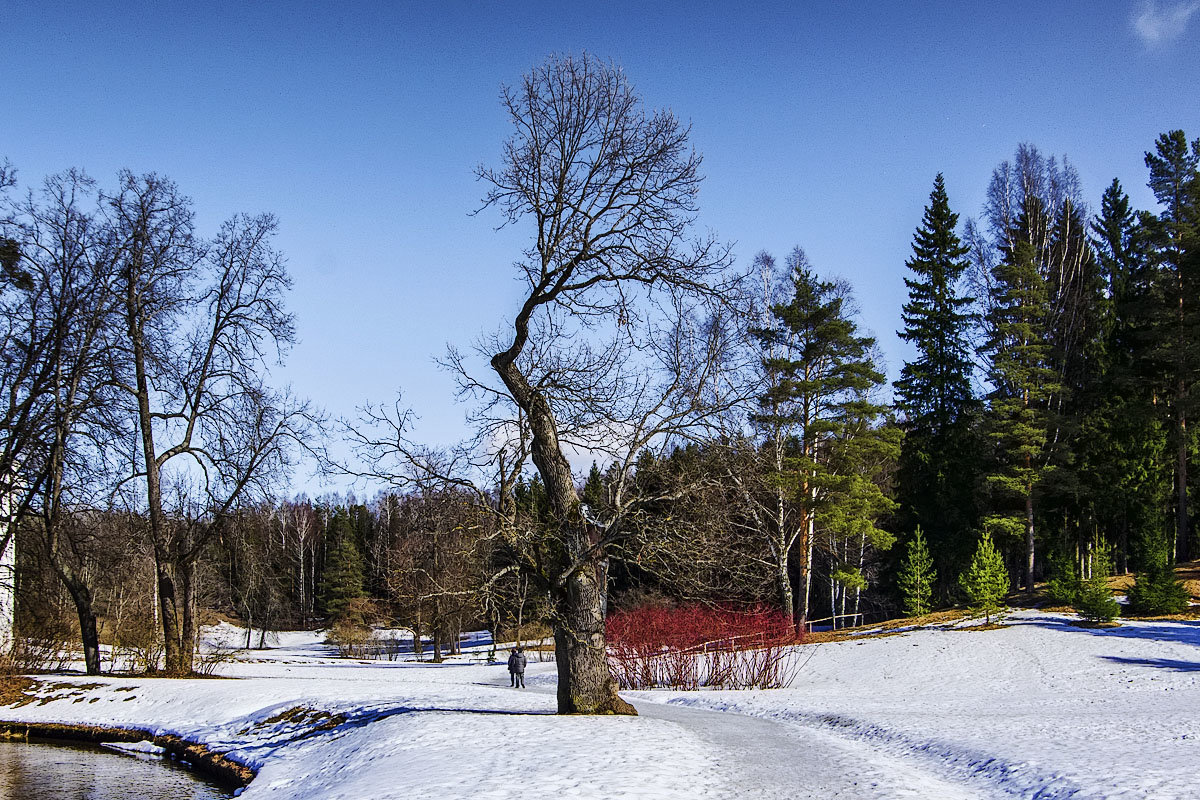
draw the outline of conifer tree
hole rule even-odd
[[[364,571],[362,558],[355,540],[353,524],[348,512],[338,507],[330,521],[325,541],[330,543],[327,552],[320,590],[320,598],[326,614],[330,619],[337,619],[345,614],[352,600],[365,596],[364,589]]]
[[[990,533],[985,531],[981,536],[977,548],[967,571],[960,576],[960,586],[966,594],[972,611],[985,614],[988,625],[992,615],[998,615],[1003,607],[1001,602],[1009,590],[1010,582],[1009,576],[999,552],[993,544]]]
[[[1190,603],[1190,594],[1182,582],[1178,580],[1171,566],[1161,562],[1152,566],[1145,572],[1138,573],[1133,586],[1129,589],[1128,596],[1131,609],[1136,614],[1154,616],[1177,614],[1186,610]]]
[[[892,420],[883,418],[884,407],[872,401],[864,390],[855,401],[846,403],[844,420],[829,446],[828,467],[831,479],[821,513],[825,536],[824,553],[829,562],[830,605],[835,629],[839,626],[839,617],[858,617],[861,593],[869,584],[867,571],[869,556],[889,550],[895,541],[895,535],[881,526],[880,520],[894,512],[896,505],[888,493],[903,434]]]
[[[1108,585],[1107,578],[1111,573],[1111,560],[1107,548],[1101,543],[1096,543],[1090,554],[1090,575],[1083,580],[1075,607],[1083,620],[1094,623],[1109,623],[1119,615],[1120,608]]]
[[[1050,424],[1048,401],[1061,390],[1055,370],[1051,367],[1050,354],[1047,283],[1039,270],[1034,246],[1026,239],[1017,234],[993,270],[995,294],[987,319],[989,334],[984,351],[989,360],[988,376],[992,389],[985,427],[995,457],[986,481],[997,497],[985,526],[1024,541],[1024,580],[1026,591],[1033,591],[1035,559],[1035,495],[1047,471],[1047,447]],[[1019,230],[1039,227],[1045,212],[1037,198],[1030,197],[1019,224]]]
[[[1102,307],[1103,362],[1093,376],[1091,405],[1083,418],[1074,448],[1084,492],[1091,498],[1092,512],[1114,546],[1114,568],[1123,575],[1134,565],[1145,569],[1163,534],[1161,511],[1167,504],[1170,466],[1167,460],[1166,427],[1154,400],[1156,380],[1147,367],[1152,364],[1149,320],[1156,311],[1150,267],[1144,253],[1146,238],[1120,182],[1114,179],[1102,196],[1101,209],[1092,224],[1093,244],[1105,289]]]
[[[942,174],[938,174],[912,245],[913,255],[906,263],[913,276],[904,278],[910,295],[901,312],[905,328],[898,334],[916,347],[916,358],[905,364],[895,385],[896,408],[904,415],[905,436],[901,449],[897,491],[902,526],[922,528],[928,536],[945,575],[957,574],[969,554],[964,534],[976,524],[974,489],[978,472],[978,447],[972,424],[979,412],[971,381],[973,369],[969,336],[973,318],[969,309],[974,300],[958,291],[968,264],[966,247],[955,232],[959,216],[951,211]]]
[[[830,469],[830,441],[850,422],[864,418],[863,395],[885,380],[872,359],[873,338],[858,335],[857,326],[846,310],[848,286],[818,279],[799,247],[790,257],[792,296],[788,302],[773,305],[770,326],[755,332],[763,352],[763,369],[772,376],[769,389],[760,399],[760,410],[754,420],[762,426],[786,425],[793,431],[781,472],[772,479],[786,486],[799,512],[794,534],[774,544],[781,595],[792,600],[790,612],[799,624],[808,618],[811,594],[813,552],[816,517],[838,476]]]
[[[936,580],[936,571],[921,529],[918,525],[913,540],[909,543],[907,556],[902,564],[898,581],[903,597],[905,614],[909,616],[921,616],[930,613],[933,586]]]
[[[1200,138],[1188,143],[1183,131],[1175,130],[1158,136],[1154,153],[1146,152],[1145,161],[1150,171],[1149,185],[1162,208],[1158,217],[1144,212],[1140,221],[1146,235],[1154,278],[1153,288],[1158,312],[1154,321],[1155,355],[1169,412],[1175,475],[1175,558],[1188,558],[1190,553],[1188,478],[1191,437],[1186,426],[1194,402],[1193,387],[1200,378],[1200,274]]]

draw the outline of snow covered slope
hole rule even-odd
[[[403,662],[360,662],[335,659],[315,634],[288,633],[273,650],[249,652],[223,670],[232,680],[57,677],[42,684],[36,702],[0,708],[0,719],[140,726],[202,742],[260,770],[244,798],[518,797],[534,792],[562,798],[792,797],[797,798],[1191,798],[1200,790],[1196,767],[1200,751],[1200,623],[1126,623],[1112,630],[1080,630],[1064,616],[1021,612],[1003,630],[915,630],[896,636],[802,647],[804,666],[790,689],[754,692],[628,693],[643,715],[637,718],[554,717],[554,664],[531,662],[525,691],[510,689],[504,665],[480,663],[479,653],[438,665]]]

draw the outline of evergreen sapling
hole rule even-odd
[[[990,533],[985,531],[982,535],[968,570],[959,579],[960,585],[968,598],[971,610],[975,613],[984,613],[988,625],[992,615],[999,615],[1003,607],[1001,602],[1009,590],[1010,579],[1000,554],[993,544]]]
[[[1146,616],[1156,616],[1177,614],[1187,609],[1190,603],[1190,597],[1186,588],[1175,576],[1174,570],[1168,563],[1160,562],[1144,573],[1137,574],[1135,583],[1128,592],[1128,598],[1131,609],[1138,614]]]
[[[936,578],[936,572],[921,527],[917,526],[913,540],[909,543],[907,556],[902,564],[898,582],[903,596],[905,613],[909,616],[923,616],[931,611],[932,588]]]
[[[1106,550],[1101,547],[1095,550],[1091,557],[1091,576],[1081,582],[1075,605],[1081,618],[1087,622],[1099,624],[1113,621],[1119,614],[1120,608],[1108,585],[1107,578],[1111,571],[1110,559]]]

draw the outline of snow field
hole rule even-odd
[[[2,719],[142,727],[203,743],[259,770],[242,798],[395,798],[432,797],[516,798],[533,792],[559,798],[928,798],[935,800],[966,798],[1192,798],[1200,789],[1200,624],[1130,622],[1111,630],[1081,630],[1060,615],[1019,612],[1000,630],[919,629],[892,636],[804,646],[803,667],[789,690],[729,692],[627,692],[642,715],[636,718],[555,717],[554,664],[530,662],[525,691],[510,689],[503,664],[481,664],[482,650],[441,663],[337,660],[314,633],[285,633],[271,650],[244,652],[220,670],[233,680],[56,677],[45,680],[38,702],[0,709]]]
[[[1200,786],[1195,770],[1200,747],[1200,627],[1191,622],[1124,622],[1120,628],[1099,630],[1074,627],[1066,616],[1021,612],[1010,616],[1011,627],[994,631],[918,630],[899,636],[821,645],[791,688],[774,693],[675,693],[668,702],[754,715],[867,745],[871,760],[892,757],[962,785],[963,796],[1062,798],[1193,798]]]

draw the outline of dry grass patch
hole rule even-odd
[[[1010,625],[1000,622],[993,622],[976,625],[960,626],[949,627],[949,630],[970,632],[1006,629]]]
[[[853,640],[861,640],[899,635],[913,629],[950,627],[971,615],[964,609],[948,609],[917,617],[892,619],[877,623],[845,628],[834,631],[821,631],[804,634],[804,643],[817,643]]]
[[[0,681],[0,705],[18,708],[33,703],[38,699],[36,694],[39,686],[39,682],[24,676],[4,676]]]
[[[240,735],[246,735],[253,730],[282,724],[306,730],[306,735],[334,729],[346,723],[347,719],[344,715],[327,712],[302,706],[296,706],[287,709],[247,727],[240,731]]]

